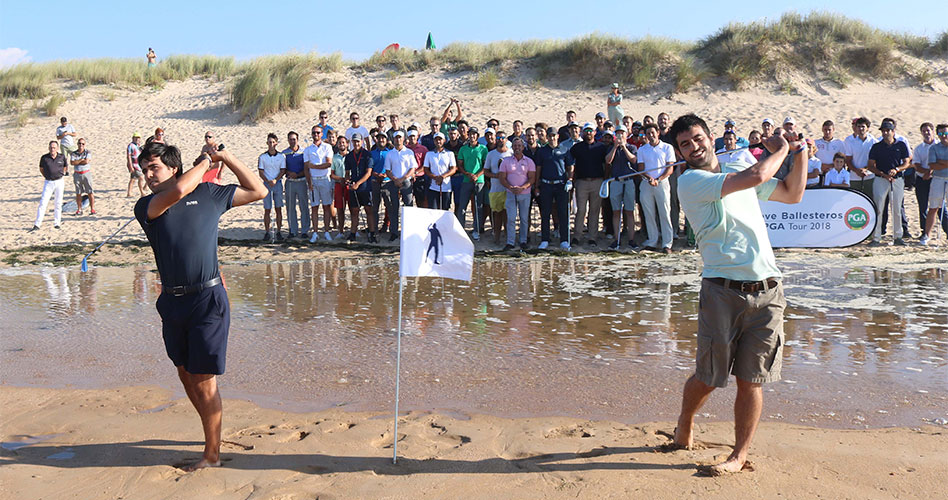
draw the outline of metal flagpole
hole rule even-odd
[[[393,447],[393,464],[397,463],[397,436],[399,400],[400,378],[400,364],[401,342],[402,314],[402,306],[403,286],[404,280],[399,271],[399,290],[398,313],[397,342],[396,375],[395,413],[394,418]]]

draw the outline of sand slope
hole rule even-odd
[[[438,70],[397,75],[383,71],[365,74],[348,69],[335,73],[314,75],[309,93],[329,96],[329,100],[307,101],[300,110],[280,114],[256,124],[245,122],[229,107],[229,83],[197,78],[182,82],[171,82],[159,91],[62,84],[71,97],[52,117],[38,116],[23,128],[11,128],[12,116],[1,116],[0,175],[5,187],[0,203],[0,249],[12,249],[32,245],[98,243],[131,217],[135,198],[124,198],[128,177],[125,167],[125,147],[135,130],[147,137],[156,126],[165,128],[168,141],[181,147],[187,164],[198,154],[205,130],[212,129],[223,143],[253,168],[257,157],[265,148],[265,135],[272,130],[281,137],[280,147],[286,147],[285,133],[295,129],[305,140],[319,110],[329,110],[331,125],[345,130],[349,111],[360,111],[365,126],[372,128],[376,114],[400,113],[404,127],[415,121],[423,125],[431,115],[439,116],[451,96],[461,99],[466,118],[481,129],[489,117],[501,119],[503,129],[509,131],[513,120],[519,118],[529,125],[542,120],[559,127],[568,109],[578,111],[580,121],[592,121],[595,112],[604,111],[606,89],[586,87],[580,75],[566,75],[559,81],[537,86],[532,68],[515,66],[502,71],[504,85],[478,93],[473,73]],[[903,84],[855,83],[844,89],[818,78],[795,81],[797,91],[788,95],[767,84],[739,93],[703,84],[685,95],[672,95],[662,86],[650,93],[626,92],[624,110],[639,120],[646,114],[695,112],[706,117],[716,132],[727,117],[737,121],[739,133],[746,134],[767,116],[781,122],[785,116],[793,116],[805,132],[818,135],[821,122],[829,117],[839,123],[837,137],[847,135],[849,117],[864,115],[877,124],[887,115],[899,121],[899,132],[908,137],[913,146],[920,141],[918,126],[922,121],[948,122],[948,87],[940,76],[929,89]],[[58,124],[58,114],[67,116],[93,152],[92,166],[99,216],[65,216],[63,230],[53,230],[51,209],[42,231],[26,234],[33,221],[42,184],[37,165]],[[262,234],[262,205],[258,203],[229,212],[223,219],[221,237],[238,239],[258,239]],[[905,197],[913,232],[917,232],[917,212],[914,194]],[[144,239],[141,229],[132,224],[120,239]],[[397,87],[406,90],[398,98],[383,101],[382,94]],[[67,199],[75,194],[70,178],[66,190]],[[233,174],[227,172],[225,182],[234,182]]]
[[[391,416],[333,410],[308,414],[295,414],[263,409],[242,401],[225,401],[223,468],[186,474],[173,466],[198,456],[201,437],[198,418],[186,400],[168,401],[166,391],[144,387],[93,391],[1,388],[3,442],[21,441],[28,436],[51,436],[45,441],[11,451],[6,444],[0,458],[0,478],[6,498],[138,498],[300,499],[305,498],[733,498],[935,498],[944,486],[944,464],[948,462],[948,436],[943,428],[885,429],[862,431],[826,430],[776,423],[762,423],[751,453],[758,471],[724,478],[697,477],[696,465],[723,459],[733,438],[729,422],[702,425],[698,437],[707,449],[666,454],[654,452],[674,425],[667,423],[633,425],[562,418],[505,419],[487,416],[449,416],[419,412],[402,416],[399,425],[399,464],[391,465]],[[50,458],[64,452],[75,454],[71,459]]]

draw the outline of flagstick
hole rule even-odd
[[[404,278],[399,273],[399,291],[398,314],[397,341],[396,376],[395,412],[394,421],[393,444],[393,464],[397,463],[397,436],[399,399],[400,363],[402,315],[402,302]]]

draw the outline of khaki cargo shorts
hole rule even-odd
[[[695,377],[710,387],[726,387],[731,374],[747,382],[756,383],[780,381],[784,340],[783,313],[786,306],[782,283],[768,290],[750,293],[728,288],[703,278],[699,298],[699,312]]]

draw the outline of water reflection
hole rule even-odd
[[[419,406],[502,412],[606,412],[675,412],[680,383],[693,368],[699,279],[693,262],[677,265],[639,259],[554,259],[478,260],[470,284],[440,279],[409,279],[404,288],[404,325],[408,392]],[[948,272],[937,268],[917,270],[861,269],[784,262],[787,300],[785,383],[770,386],[782,399],[781,413],[802,416],[824,406],[852,412],[908,400],[898,412],[887,410],[873,421],[886,424],[933,415],[944,402],[948,377]],[[223,272],[232,305],[233,324],[228,379],[232,389],[281,401],[385,401],[388,396],[398,305],[397,260],[391,256],[225,266]],[[7,306],[0,313],[5,332],[0,340],[3,381],[23,384],[36,372],[50,385],[73,383],[84,377],[89,384],[148,383],[166,368],[154,304],[161,287],[151,265],[131,268],[95,268],[86,273],[63,269],[0,272],[0,298]],[[106,372],[89,371],[90,366],[108,366]],[[57,332],[56,343],[41,332]],[[630,392],[621,403],[615,396]]]

